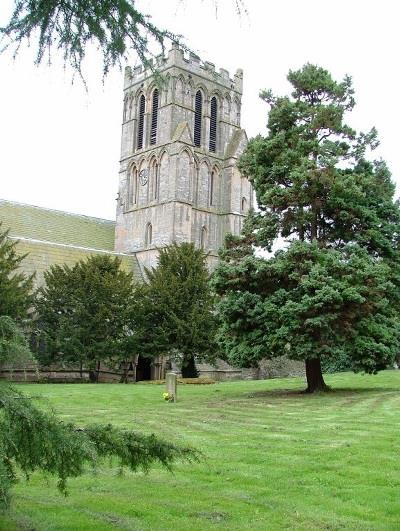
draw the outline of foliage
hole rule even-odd
[[[200,448],[207,458],[197,463],[177,465],[173,476],[157,466],[148,477],[117,474],[115,469],[101,466],[97,476],[87,475],[71,481],[68,486],[70,496],[65,500],[51,489],[41,474],[34,474],[27,486],[23,480],[14,487],[11,517],[17,525],[39,530],[58,529],[104,529],[183,530],[204,531],[221,529],[262,531],[270,530],[398,530],[400,506],[399,490],[400,484],[399,434],[400,371],[381,371],[377,376],[346,373],[326,376],[326,382],[333,388],[332,392],[316,396],[303,394],[304,378],[220,382],[215,386],[192,385],[180,388],[179,401],[172,406],[161,399],[162,389],[156,385],[125,386],[109,384],[94,386],[63,384],[30,384],[22,386],[25,393],[46,398],[66,422],[101,422],[109,418],[117,426],[130,426],[134,416],[136,427],[143,426],[147,433],[154,429],[167,438]],[[0,527],[11,531],[12,526],[6,526],[0,516]]]
[[[140,316],[141,324],[137,326],[142,338],[142,353],[150,356],[165,354],[177,357],[182,363],[182,374],[185,378],[198,376],[193,357],[211,359],[215,352],[214,334],[215,324],[213,297],[209,285],[209,276],[206,265],[206,256],[201,249],[196,249],[193,243],[183,243],[179,245],[175,243],[160,251],[157,267],[146,271],[148,282],[143,287],[136,314]]]
[[[188,48],[181,42],[181,36],[155,26],[150,17],[137,9],[134,0],[40,0],[14,0],[14,8],[7,25],[0,29],[0,33],[6,40],[5,50],[11,45],[15,46],[14,56],[18,53],[20,46],[26,43],[30,45],[32,40],[37,38],[36,64],[40,64],[47,55],[50,63],[53,49],[61,50],[65,64],[68,64],[82,76],[82,64],[86,54],[88,45],[94,43],[102,55],[104,75],[115,65],[119,66],[127,59],[130,52],[135,53],[143,64],[154,70],[152,58],[164,50],[166,40],[178,43],[184,49]],[[238,16],[247,12],[244,0],[232,0]]]
[[[94,371],[102,360],[111,363],[116,361],[125,360],[132,356],[134,338],[129,327],[132,322],[132,310],[135,299],[135,289],[132,273],[124,272],[120,267],[120,259],[101,255],[95,255],[70,267],[66,265],[60,266],[52,266],[45,274],[45,285],[39,289],[35,305],[38,316],[38,328],[37,332],[39,340],[38,356],[42,363],[57,362],[80,363]]]
[[[215,286],[222,298],[219,308],[224,322],[219,338],[232,360],[245,366],[251,366],[264,356],[274,357],[286,353],[290,358],[305,360],[309,391],[325,390],[320,361],[349,355],[348,364],[356,370],[374,371],[391,361],[398,346],[398,314],[400,209],[393,200],[394,186],[384,161],[366,161],[367,150],[377,146],[376,130],[358,134],[344,122],[344,115],[354,107],[353,90],[349,76],[339,83],[323,68],[308,64],[298,71],[290,71],[288,77],[293,87],[292,97],[275,97],[269,90],[261,95],[271,106],[268,121],[269,135],[251,140],[240,162],[240,169],[252,181],[260,211],[251,213],[240,238],[230,237],[222,254],[223,262],[216,273]],[[258,258],[257,246],[269,252],[278,238],[286,238],[286,249],[278,252],[271,258]]]
[[[29,348],[28,343],[23,332],[13,320],[8,316],[0,316],[0,364],[6,364],[12,367],[18,367],[30,362],[32,363],[34,360]]]
[[[187,459],[197,459],[196,452],[186,447],[179,447],[164,441],[152,435],[148,436],[107,425],[90,425],[81,429],[70,423],[65,423],[48,413],[41,411],[34,406],[29,398],[3,384],[0,388],[0,506],[5,507],[9,503],[10,487],[16,480],[16,469],[20,469],[28,476],[37,469],[58,477],[58,486],[61,492],[67,493],[67,478],[76,477],[84,473],[86,465],[94,466],[103,458],[117,457],[119,467],[127,467],[134,471],[141,469],[147,472],[151,465],[158,462],[170,470],[173,461],[180,458]]]
[[[242,366],[253,366],[264,357],[277,357],[285,353],[292,359],[303,360],[311,355],[320,359],[335,360],[344,356],[351,362],[352,369],[372,373],[390,363],[399,347],[400,335],[397,308],[399,302],[396,288],[389,279],[390,270],[385,263],[376,261],[368,255],[366,250],[356,245],[349,245],[339,250],[323,248],[319,250],[318,245],[304,242],[294,242],[287,251],[278,252],[273,258],[267,260],[250,256],[241,260],[239,276],[237,264],[224,264],[220,267],[215,284],[216,289],[226,294],[218,305],[223,324],[219,332],[219,339],[225,346],[233,363]]]
[[[16,250],[17,242],[8,238],[8,231],[3,231],[0,222],[0,315],[7,315],[14,319],[21,320],[25,319],[29,308],[32,302],[31,292],[32,288],[33,277],[27,277],[23,272],[17,271],[26,255],[18,255]]]
[[[36,62],[40,64],[47,54],[50,62],[52,50],[57,49],[62,51],[65,63],[80,73],[89,43],[94,43],[102,55],[104,75],[112,67],[126,60],[129,52],[133,51],[145,65],[152,66],[149,59],[155,55],[151,51],[153,42],[163,52],[165,40],[178,42],[180,38],[167,30],[156,27],[151,21],[150,17],[137,10],[133,0],[58,0],[50,2],[45,0],[15,0],[14,10],[6,27],[0,29],[1,34],[8,39],[9,43],[16,45],[16,54],[21,45],[38,37]]]
[[[177,378],[177,384],[192,385],[206,385],[215,384],[216,380],[206,377],[198,377],[194,378]],[[140,384],[151,385],[165,385],[165,379],[160,379],[158,380],[151,380],[141,381]]]

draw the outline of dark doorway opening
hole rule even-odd
[[[143,357],[139,355],[137,363],[136,372],[136,381],[151,380],[151,359],[149,358]]]

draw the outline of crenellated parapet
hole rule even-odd
[[[217,71],[214,63],[207,61],[202,61],[199,56],[193,53],[185,54],[184,50],[174,43],[166,56],[160,55],[154,60],[149,61],[161,75],[167,70],[172,67],[181,68],[186,72],[190,72],[213,83],[220,85],[221,89],[226,89],[231,90],[241,95],[243,91],[243,70],[239,68],[231,79],[228,69],[221,68]],[[125,69],[124,87],[125,89],[144,81],[149,77],[153,76],[153,72],[151,68],[145,68],[141,65],[133,68],[128,66]]]
[[[213,63],[202,60],[193,53],[186,54],[176,43],[166,55],[157,57],[153,64],[154,68],[127,67],[125,71],[119,193],[116,230],[116,247],[120,252],[135,253],[141,265],[148,267],[155,265],[159,250],[173,242],[193,242],[207,252],[210,267],[218,262],[217,252],[227,233],[239,234],[245,216],[252,205],[252,192],[250,182],[237,171],[236,163],[247,142],[247,136],[240,126],[243,71],[238,69],[232,78],[225,68],[217,69]]]

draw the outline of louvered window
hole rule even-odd
[[[216,148],[217,126],[217,101],[215,96],[211,100],[210,126],[209,151],[214,152],[216,152]]]
[[[138,150],[143,148],[143,139],[144,125],[145,103],[145,99],[144,95],[141,95],[139,101],[138,127],[137,146]]]
[[[200,147],[201,145],[201,137],[202,115],[202,95],[201,91],[197,91],[195,98],[195,106],[194,129],[194,142],[195,146]]]
[[[158,89],[153,90],[152,107],[151,127],[150,138],[150,143],[151,145],[156,144],[157,135],[157,131],[158,109],[158,104],[159,96]]]

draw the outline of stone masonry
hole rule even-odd
[[[240,174],[236,166],[237,160],[247,143],[246,133],[240,127],[240,119],[243,73],[238,69],[232,80],[226,70],[217,71],[211,62],[202,63],[198,57],[192,54],[187,58],[177,45],[173,45],[167,57],[159,57],[156,65],[158,77],[150,70],[126,67],[124,83],[124,107],[122,133],[119,191],[116,219],[115,251],[136,255],[141,266],[155,266],[158,249],[175,242],[193,242],[209,253],[209,264],[211,268],[217,263],[217,252],[228,232],[239,234],[244,217],[253,204],[253,194],[249,181]],[[194,133],[197,126],[197,141]]]

